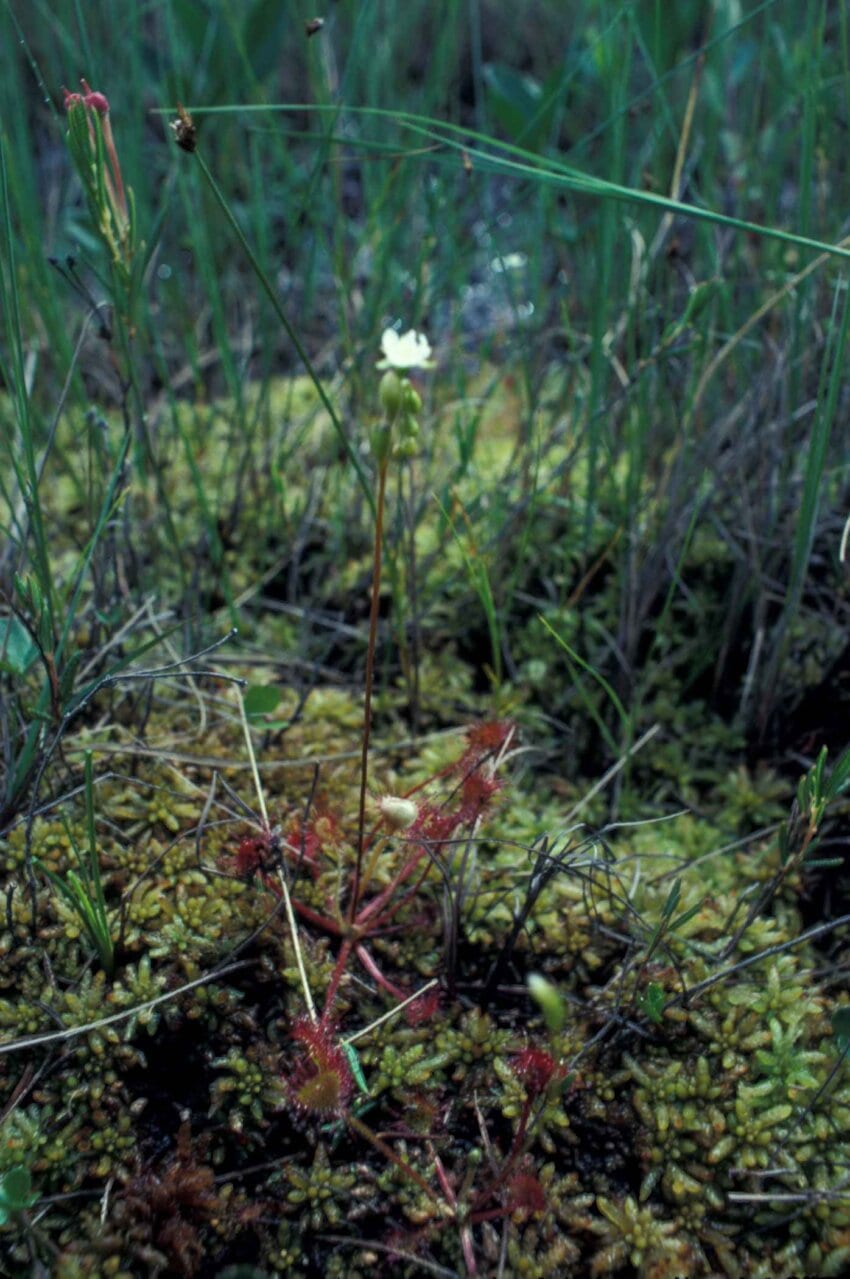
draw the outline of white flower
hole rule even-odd
[[[384,358],[376,364],[378,369],[394,369],[402,372],[415,368],[431,368],[434,364],[430,361],[431,347],[426,336],[412,329],[401,335],[391,328],[387,328],[383,333],[381,341],[381,348]]]

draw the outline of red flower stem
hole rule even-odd
[[[366,660],[364,722],[361,758],[361,777],[356,862],[349,913],[349,923],[354,924],[361,891],[361,873],[364,849],[368,768],[368,755],[371,726],[371,710],[380,590],[385,492],[389,457],[388,453],[380,463],[378,477],[378,491],[376,508],[371,601],[369,634]]]
[[[532,1107],[532,1102],[530,1098],[526,1098],[518,1127],[505,1162],[493,1182],[474,1199],[470,1209],[476,1214],[474,1219],[478,1221],[487,1220],[486,1214],[481,1215],[476,1211],[476,1207],[484,1204],[496,1194],[505,1183],[517,1161],[522,1149],[528,1130],[528,1125]],[[496,1209],[495,1215],[504,1214],[505,1208]]]
[[[317,927],[335,936],[339,936],[342,931],[342,927],[338,922],[327,916],[321,914],[298,900],[292,899],[292,905],[296,913]]]
[[[350,938],[345,938],[342,942],[337,960],[334,968],[326,995],[323,1013],[323,1017],[328,1017],[336,996],[342,977],[346,969],[352,948],[352,942]]]
[[[387,909],[385,913],[381,918],[380,924],[381,930],[385,929],[387,924],[393,917],[411,898],[415,896],[430,871],[431,867],[429,862],[423,869],[422,873],[418,881],[413,885]]]
[[[389,993],[402,1001],[407,999],[409,993],[396,986],[384,975],[371,955],[363,945],[358,945],[355,950],[356,955],[372,978]]]
[[[456,1210],[457,1204],[457,1199],[453,1188],[448,1180],[446,1173],[439,1156],[434,1155],[434,1165],[438,1180],[444,1196],[450,1207]]]
[[[458,1222],[458,1204],[457,1197],[449,1181],[439,1157],[435,1153],[434,1158],[435,1171],[447,1203],[454,1213],[460,1227],[459,1231],[462,1251],[468,1274],[472,1276],[477,1275],[477,1266],[474,1254],[473,1240],[470,1226],[468,1221]]]
[[[526,1137],[532,1108],[532,1099],[528,1096],[524,1103],[519,1123],[505,1164],[502,1171],[499,1181],[503,1181],[519,1154]]]
[[[108,113],[101,118],[101,127],[105,146],[109,159],[118,205],[125,218],[128,216],[127,203],[117,151],[115,145]]]
[[[400,870],[390,884],[368,904],[360,914],[357,922],[361,925],[381,911],[400,885],[413,874],[423,857],[427,855],[427,848],[421,847]]]
[[[479,1212],[471,1212],[468,1219],[470,1223],[476,1225],[510,1216],[512,1209],[506,1206],[503,1206]]]

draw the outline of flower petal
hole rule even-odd
[[[405,371],[415,368],[430,368],[431,346],[426,336],[411,329],[400,336],[395,330],[387,328],[383,333],[381,343],[383,358],[376,366],[380,369],[392,368],[401,371]]]

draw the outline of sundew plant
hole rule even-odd
[[[7,3],[0,27],[0,1273],[76,1279],[441,1276],[445,1279],[841,1275],[850,1267],[850,985],[848,981],[848,421],[850,22],[845,4],[780,0],[534,0],[366,0],[307,11],[293,0]]]

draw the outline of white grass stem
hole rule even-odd
[[[296,922],[287,883],[282,870],[278,869],[278,876],[283,896],[288,923],[292,940],[298,969],[309,1017],[313,1023],[317,1024],[319,1019],[309,986]]]
[[[61,1031],[26,1037],[7,1044],[0,1044],[0,1056],[46,1044],[67,1041],[128,1019],[160,1005],[174,1000],[186,993],[232,972],[251,966],[251,961],[241,961],[232,965],[215,970],[182,986],[130,1008],[97,1020]]]
[[[244,700],[242,696],[241,689],[237,688],[236,693],[246,746],[258,801],[258,804],[265,829],[270,829],[266,805],[261,783],[247,717],[244,707]]]
[[[564,819],[565,824],[571,821],[578,813],[582,811],[595,795],[605,788],[623,768],[627,762],[639,752],[655,735],[660,729],[661,725],[657,723],[650,727],[606,772],[591,788],[586,794],[566,815]]]
[[[284,901],[285,909],[299,974],[309,1017],[314,1024],[319,1021],[314,1001],[309,987],[297,925],[285,876],[280,867],[277,872]],[[236,692],[249,760],[263,824],[266,831],[271,829],[263,791],[241,690],[237,688]]]
[[[438,979],[434,978],[409,997],[360,1030],[340,1041],[343,1046],[350,1045],[369,1034],[380,1025],[394,1018],[409,1005],[437,985]]]

